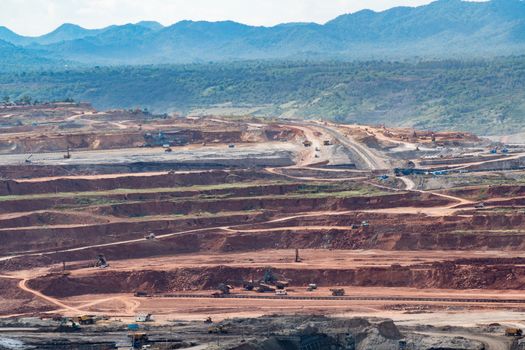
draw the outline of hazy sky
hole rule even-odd
[[[352,12],[365,8],[382,10],[399,5],[414,6],[428,3],[432,0],[0,0],[0,25],[6,26],[20,34],[29,35],[38,35],[49,32],[63,23],[74,23],[89,28],[98,28],[113,24],[121,24],[137,22],[143,20],[156,20],[167,26],[184,19],[217,21],[227,19],[253,25],[272,25],[285,22],[300,21],[309,21],[323,23],[341,14]]]

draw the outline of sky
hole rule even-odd
[[[268,26],[288,22],[312,22],[323,23],[341,14],[355,12],[364,8],[379,11],[398,6],[416,6],[429,3],[433,0],[0,0],[0,26],[5,26],[19,34],[35,36],[48,33],[64,23],[73,23],[88,28],[100,28],[113,24],[135,23],[144,20],[154,20],[166,25],[170,25],[181,20],[205,20],[210,21],[231,20],[247,24]]]

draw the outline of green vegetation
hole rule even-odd
[[[256,186],[263,186],[283,184],[287,182],[263,182],[229,183],[210,185],[201,185],[167,188],[156,188],[134,189],[123,188],[111,190],[78,192],[68,192],[48,193],[24,195],[18,195],[0,196],[0,202],[14,200],[26,200],[52,198],[76,198],[77,204],[90,203],[105,198],[102,196],[112,196],[130,194],[137,194],[156,193],[160,194],[165,193],[172,193],[193,191],[197,192],[202,191],[206,191],[241,188],[246,188]],[[87,197],[101,197],[94,200]],[[109,197],[105,199],[109,202]]]
[[[388,62],[379,61],[361,62],[249,62],[161,66],[82,68],[71,70],[53,70],[0,73],[0,92],[12,101],[26,97],[47,101],[69,98],[79,101],[91,101],[99,109],[145,107],[154,112],[178,111],[184,113],[226,104],[225,113],[229,114],[233,108],[257,107],[255,115],[276,117],[288,113],[299,118],[328,118],[340,122],[412,126],[423,129],[443,129],[469,131],[484,134],[515,133],[525,130],[525,56],[469,61],[461,60]]]

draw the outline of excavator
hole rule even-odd
[[[278,276],[273,272],[271,268],[266,268],[263,278],[257,281],[252,280],[248,281],[243,281],[243,289],[250,291],[254,290],[259,293],[270,292],[274,292],[277,290],[283,290],[289,286],[289,281],[282,276]]]
[[[98,258],[95,264],[95,267],[101,268],[105,268],[109,267],[109,263],[108,263],[106,258],[103,254],[99,254],[98,257]]]

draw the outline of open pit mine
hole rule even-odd
[[[341,125],[323,121],[156,115],[142,110],[98,112],[88,104],[58,103],[29,106],[3,106],[0,110],[0,349],[236,349],[240,350],[287,349],[525,349],[522,333],[525,323],[525,144],[500,144],[472,134],[357,125]]]

